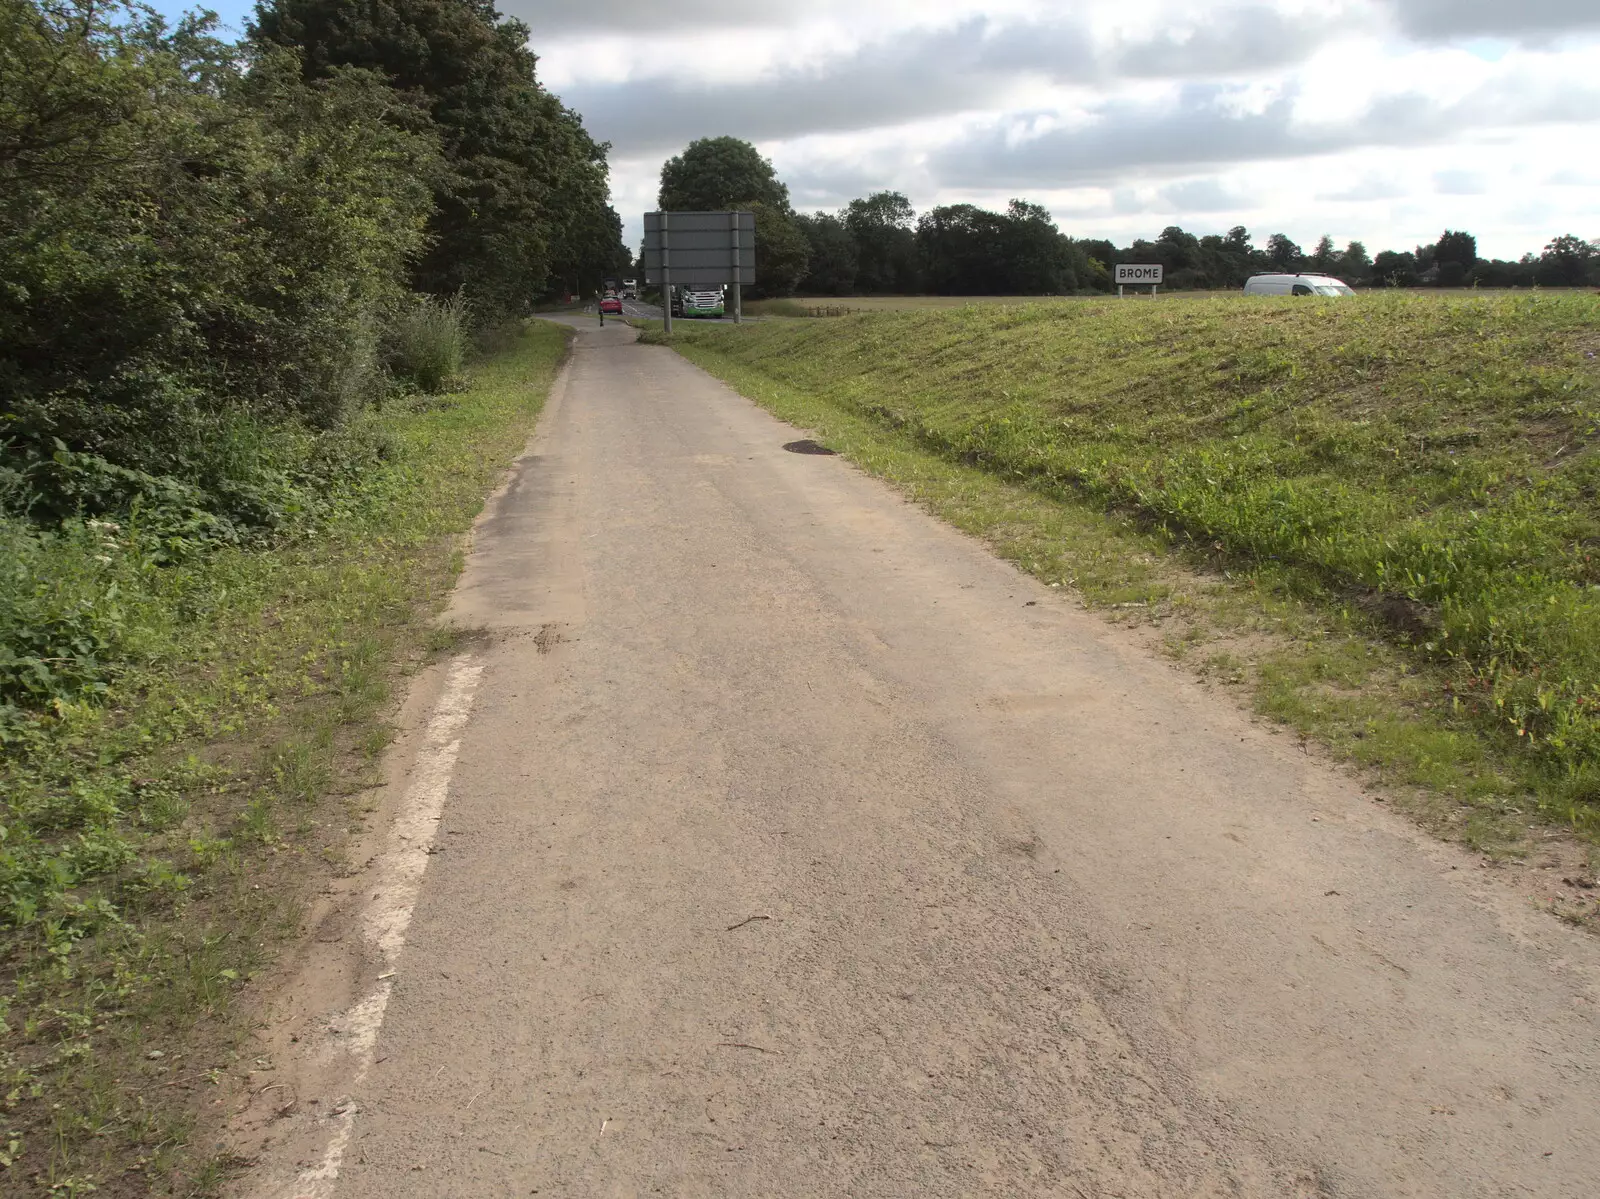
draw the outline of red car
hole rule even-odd
[[[599,311],[603,314],[621,315],[623,311],[622,301],[617,296],[607,296],[600,300]]]

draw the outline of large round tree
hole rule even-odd
[[[660,207],[666,211],[718,211],[757,201],[786,214],[790,211],[788,188],[778,180],[773,166],[751,143],[727,136],[695,140],[679,155],[668,160],[662,168],[659,197]]]
[[[727,136],[698,139],[662,166],[659,205],[665,211],[701,211],[752,210],[756,219],[757,283],[749,294],[754,297],[793,294],[808,266],[809,244],[793,218],[787,187],[778,179],[772,164],[751,143]]]

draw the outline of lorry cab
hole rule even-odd
[[[724,295],[722,287],[701,287],[686,289],[683,298],[683,316],[688,317],[723,317],[725,310]]]
[[[672,315],[688,318],[703,317],[721,318],[725,312],[724,290],[721,286],[687,286],[672,285],[670,301]]]
[[[1339,279],[1324,275],[1295,273],[1291,274],[1261,274],[1250,277],[1244,287],[1244,295],[1294,295],[1349,296],[1355,294],[1353,290]]]

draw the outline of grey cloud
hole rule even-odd
[[[1140,192],[1132,188],[1118,188],[1113,190],[1111,197],[1110,213],[1117,216],[1138,214],[1151,211],[1152,205]]]
[[[813,70],[790,70],[750,84],[708,86],[702,83],[706,72],[688,72],[614,84],[579,84],[564,89],[563,100],[582,114],[589,129],[627,153],[680,147],[695,137],[731,134],[755,141],[900,124],[927,116],[978,106],[1003,91],[1003,80],[985,71],[972,48],[981,37],[984,23],[980,18],[953,28],[892,42],[871,44]],[[936,76],[941,86],[929,87]]]
[[[1595,0],[1385,0],[1402,32],[1422,40],[1446,40],[1491,35],[1525,38],[1600,28],[1600,4]]]
[[[1110,213],[1114,215],[1131,215],[1155,212],[1163,213],[1182,212],[1190,214],[1232,212],[1252,207],[1251,199],[1229,188],[1217,178],[1197,178],[1175,183],[1150,191],[1127,187],[1114,188],[1111,194]]]
[[[579,35],[615,35],[631,37],[651,33],[689,33],[792,24],[797,10],[787,5],[756,0],[601,0],[590,4],[565,0],[502,0],[499,6],[504,15],[517,17],[531,27],[534,47],[552,38]]]
[[[1190,87],[1175,111],[1121,101],[1103,106],[1096,121],[1080,128],[1055,130],[1021,143],[1009,143],[1004,130],[993,126],[935,154],[932,165],[936,176],[946,185],[972,185],[981,180],[992,186],[1060,186],[1108,181],[1145,167],[1181,168],[1185,166],[1282,157],[1290,144],[1290,100],[1276,100],[1264,113],[1233,117],[1217,105],[1221,90]]]
[[[1217,76],[1261,69],[1299,61],[1310,55],[1337,26],[1333,20],[1286,14],[1262,5],[1233,8],[1208,15],[1204,23],[1182,33],[1170,31],[1122,48],[1114,60],[1113,73],[1129,77],[1162,78]]]
[[[1021,77],[1046,78],[1056,82],[1094,83],[1119,78],[1201,78],[1280,66],[1302,60],[1333,27],[1327,23],[1285,21],[1264,7],[1251,6],[1220,12],[1205,26],[1181,35],[1169,32],[1108,47],[1097,46],[1085,26],[1067,21],[1000,24],[979,16],[945,28],[915,30],[866,45],[809,69],[788,69],[751,83],[713,84],[716,64],[702,64],[702,69],[617,83],[583,81],[564,89],[563,99],[583,114],[590,129],[625,153],[676,148],[695,137],[729,133],[752,140],[776,140],[818,133],[855,131],[997,106]]]
[[[779,163],[779,174],[789,184],[792,206],[801,211],[835,211],[854,199],[885,189],[918,190],[907,180],[917,172],[907,164],[895,161],[879,162],[869,164],[857,163],[813,169],[805,165],[789,168]]]
[[[1299,126],[1292,121],[1292,96],[1280,97],[1259,113],[1235,114],[1227,108],[1228,89],[1213,84],[1184,87],[1176,107],[1120,102],[1103,105],[1096,120],[1082,127],[1056,130],[1023,142],[1011,141],[1002,125],[990,125],[935,155],[929,166],[941,185],[1028,188],[1072,186],[1123,179],[1132,174],[1173,174],[1188,168],[1258,161],[1289,160],[1371,146],[1413,146],[1446,143],[1468,130],[1559,123],[1591,123],[1600,104],[1600,89],[1541,95],[1507,81],[1485,88],[1457,103],[1441,104],[1415,93],[1382,99],[1353,121],[1335,125]]]
[[[1164,211],[1180,211],[1194,213],[1211,213],[1236,211],[1254,206],[1252,198],[1232,190],[1214,177],[1186,181],[1165,187],[1158,194],[1159,203]]]

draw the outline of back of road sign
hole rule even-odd
[[[739,283],[755,283],[755,224],[753,212],[721,212],[645,213],[643,257],[647,283],[660,285],[664,268],[671,284],[684,285]]]

